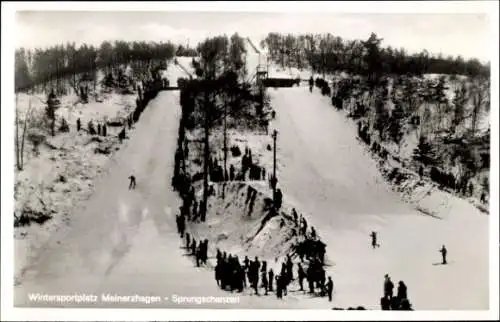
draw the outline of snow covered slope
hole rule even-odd
[[[327,255],[336,265],[326,272],[332,275],[336,284],[335,306],[343,306],[359,303],[368,307],[376,307],[382,294],[383,276],[388,273],[395,282],[403,279],[408,287],[409,296],[416,309],[488,309],[488,217],[483,215],[471,205],[458,199],[448,199],[450,204],[445,207],[436,202],[436,207],[447,212],[443,220],[435,219],[418,212],[399,200],[399,196],[384,182],[373,160],[356,139],[356,128],[341,113],[334,111],[327,97],[311,94],[305,88],[270,90],[272,105],[277,111],[277,119],[274,125],[278,130],[278,156],[283,166],[277,177],[287,199],[293,199],[298,208],[307,213],[308,219],[319,231],[328,245]],[[438,265],[441,259],[438,250],[443,243],[448,247],[450,264],[446,266]],[[369,233],[373,230],[379,233],[381,247],[375,250],[371,249]]]

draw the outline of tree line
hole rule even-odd
[[[255,120],[255,115],[250,116],[248,110],[256,104],[262,106],[262,101],[260,94],[253,94],[247,79],[248,71],[245,63],[246,53],[245,39],[236,33],[229,37],[225,35],[208,38],[197,45],[198,58],[192,60],[192,65],[195,70],[196,79],[178,81],[181,88],[180,101],[182,108],[181,128],[187,130],[192,129],[198,125],[203,128],[203,198],[200,203],[200,216],[204,222],[209,193],[208,176],[210,171],[211,151],[209,137],[213,128],[222,123],[224,134],[224,168],[223,173],[227,173],[227,119],[231,116],[240,120],[248,116],[249,119]],[[180,139],[176,160],[176,172],[174,176],[177,188],[183,196],[189,190],[189,186],[183,178],[186,174],[181,168],[182,160],[187,157],[184,146],[184,135],[180,132]],[[256,109],[258,115],[262,107]]]
[[[408,53],[404,48],[380,47],[382,41],[373,32],[368,40],[350,40],[329,34],[283,34],[271,32],[261,42],[261,46],[268,49],[270,58],[281,63],[283,67],[287,65],[292,65],[302,68],[308,66],[315,72],[324,74],[339,71],[345,71],[353,74],[364,75],[369,72],[369,66],[363,57],[368,47],[377,44],[380,50],[377,52],[379,63],[378,69],[384,74],[413,75],[420,75],[429,73],[489,77],[490,63],[482,64],[479,60],[474,58],[466,60],[460,56],[455,57],[449,56],[445,58],[442,54],[432,55],[426,50],[412,54]]]
[[[144,65],[150,65],[151,62],[173,58],[176,55],[196,56],[196,50],[182,46],[178,46],[170,42],[152,42],[136,41],[132,42],[120,41],[105,41],[99,46],[84,44],[77,47],[74,43],[59,44],[46,48],[38,48],[32,49],[20,48],[15,51],[15,92],[27,90],[38,84],[49,85],[57,88],[62,79],[68,77],[75,79],[77,74],[86,73],[92,73],[94,79],[97,69],[104,69],[108,74],[114,66],[139,62]]]

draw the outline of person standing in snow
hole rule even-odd
[[[398,285],[397,294],[397,298],[401,301],[405,299],[407,299],[407,288],[404,282],[403,281],[399,281]]]
[[[295,208],[292,208],[292,214],[294,222],[297,227],[298,224],[298,215]]]
[[[330,303],[332,300],[333,284],[333,282],[331,276],[328,277],[328,282],[326,284],[327,292]]]
[[[301,291],[303,291],[303,281],[306,276],[302,266],[300,262],[298,265],[298,276],[300,288]]]
[[[129,190],[131,189],[135,189],[136,185],[136,179],[134,175],[130,175],[128,178],[130,181],[129,186]]]
[[[281,279],[279,275],[277,276],[276,277],[276,294],[278,299],[280,299],[282,298],[282,294]]]
[[[440,252],[442,255],[442,263],[443,265],[447,264],[446,255],[447,257],[447,250],[445,246],[446,245],[442,245],[442,249],[441,247]]]
[[[311,228],[311,237],[312,239],[316,239],[316,232],[314,227],[312,225]]]
[[[191,244],[191,255],[196,255],[196,241],[193,237]]]
[[[178,234],[180,234],[180,215],[176,215],[176,223]]]
[[[185,224],[185,217],[184,215],[180,215],[179,222],[180,220],[180,237],[183,238],[184,236],[186,222]]]
[[[314,282],[313,277],[314,273],[312,269],[312,266],[308,266],[310,267],[307,270],[307,278],[309,289],[309,293],[313,294],[315,289],[314,288]]]
[[[389,299],[392,299],[393,295],[394,284],[393,283],[388,275],[388,274],[385,275],[384,290],[384,296]]]
[[[305,236],[306,234],[308,225],[306,220],[305,219],[304,217],[303,219],[302,234],[303,235]]]
[[[261,274],[262,286],[263,287],[265,291],[265,295],[268,295],[268,284],[267,273],[264,269]]]
[[[371,239],[371,243],[374,250],[377,247],[379,247],[379,244],[377,242],[377,233],[374,231],[372,231],[370,235]]]
[[[80,131],[81,127],[81,121],[79,117],[76,122],[77,127],[77,131]]]
[[[186,233],[186,249],[189,249],[190,243],[190,234],[188,233]]]
[[[293,271],[293,263],[290,255],[288,254],[287,256],[286,269],[287,281],[289,282],[294,280]]]
[[[270,269],[268,273],[268,285],[269,291],[271,291],[272,293],[273,289],[274,273],[272,269]]]

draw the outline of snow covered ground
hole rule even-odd
[[[410,205],[402,202],[399,195],[392,191],[377,169],[376,163],[356,139],[354,124],[332,108],[328,98],[312,94],[303,88],[271,90],[272,104],[277,111],[276,127],[279,131],[278,146],[281,160],[284,166],[278,177],[286,198],[292,198],[302,211],[308,213],[308,218],[328,243],[327,256],[336,263],[328,273],[333,275],[337,289],[335,303],[339,306],[351,305],[355,302],[372,308],[378,305],[384,274],[389,274],[395,281],[404,280],[407,285],[410,299],[417,310],[436,309],[488,309],[488,218],[464,200],[451,196],[444,199],[439,195],[432,195],[419,202],[439,213],[441,220],[426,216]],[[448,247],[450,266],[437,265],[441,259],[438,250],[443,243]],[[379,233],[381,247],[375,250],[370,248],[369,233],[373,230]]]
[[[73,211],[71,224],[51,235],[51,239],[28,263],[15,289],[15,305],[34,306],[25,295],[35,292],[58,294],[80,293],[159,296],[163,299],[157,304],[123,304],[103,303],[80,305],[93,307],[252,308],[325,308],[359,306],[378,310],[385,273],[389,274],[395,282],[403,279],[408,287],[409,297],[416,310],[437,309],[488,309],[488,218],[468,203],[451,196],[444,205],[438,194],[423,198],[420,204],[437,212],[442,219],[427,216],[416,210],[413,204],[403,202],[400,195],[392,190],[382,177],[375,161],[357,140],[355,126],[340,113],[333,110],[329,99],[299,88],[269,90],[278,119],[270,125],[278,130],[278,185],[283,191],[286,211],[293,207],[303,214],[327,244],[327,274],[332,276],[336,287],[333,302],[299,293],[295,283],[285,300],[277,300],[272,296],[253,296],[246,290],[237,304],[178,304],[173,302],[172,295],[195,296],[238,296],[220,290],[215,283],[213,270],[205,268],[196,268],[191,258],[186,256],[175,227],[175,215],[179,205],[178,197],[170,187],[180,112],[178,91],[162,92],[146,109],[129,140],[106,165],[93,193],[83,207]],[[214,201],[212,210],[228,208],[227,212],[208,218],[208,222],[191,228],[199,234],[213,238],[222,233],[228,237],[218,245],[238,254],[260,255],[269,259],[287,250],[280,241],[285,240],[276,223],[271,223],[258,238],[250,243],[238,239],[252,234],[259,219],[257,209],[251,223],[240,219],[245,212],[237,182],[227,190],[229,202]],[[231,140],[247,142],[258,155],[259,162],[269,168],[272,153],[266,149],[270,136],[230,133]],[[171,65],[167,71],[171,84],[186,76],[180,68]],[[259,192],[259,208],[269,191],[265,182],[251,182]],[[439,265],[440,257],[438,250],[444,243],[449,251],[449,266]],[[371,249],[369,234],[373,229],[379,233],[381,248]],[[133,172],[137,178],[137,189],[129,192],[127,178]],[[190,69],[190,58],[180,63]],[[54,307],[53,303],[37,305]]]
[[[61,96],[61,107],[56,111],[58,128],[62,117],[67,121],[70,131],[66,133],[58,133],[53,137],[39,127],[44,110],[43,100],[47,97],[40,95],[19,94],[17,106],[21,122],[28,111],[31,99],[31,121],[28,125],[24,156],[24,167],[22,171],[15,170],[15,211],[18,215],[24,210],[32,211],[50,215],[53,217],[42,225],[33,223],[29,226],[15,228],[15,268],[16,276],[23,268],[29,258],[37,253],[37,249],[42,246],[51,235],[62,226],[70,224],[72,211],[75,205],[81,205],[92,193],[96,179],[106,171],[106,164],[113,153],[120,148],[116,136],[121,127],[117,128],[108,126],[107,137],[92,136],[84,131],[76,132],[76,119],[80,118],[83,129],[87,130],[87,122],[92,121],[96,127],[98,122],[102,123],[113,118],[121,119],[129,114],[135,106],[135,95],[101,94],[102,103],[92,100],[87,104],[81,104],[75,95]],[[30,135],[38,135],[44,138],[38,149],[38,155],[34,152]],[[96,153],[96,148],[109,149],[109,154]]]

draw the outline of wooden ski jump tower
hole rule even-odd
[[[268,77],[268,67],[267,62],[262,63],[262,57],[261,53],[253,43],[250,39],[251,38],[247,37],[247,40],[250,45],[253,49],[258,55],[258,62],[255,73],[256,83],[259,88],[264,85],[262,81]]]

